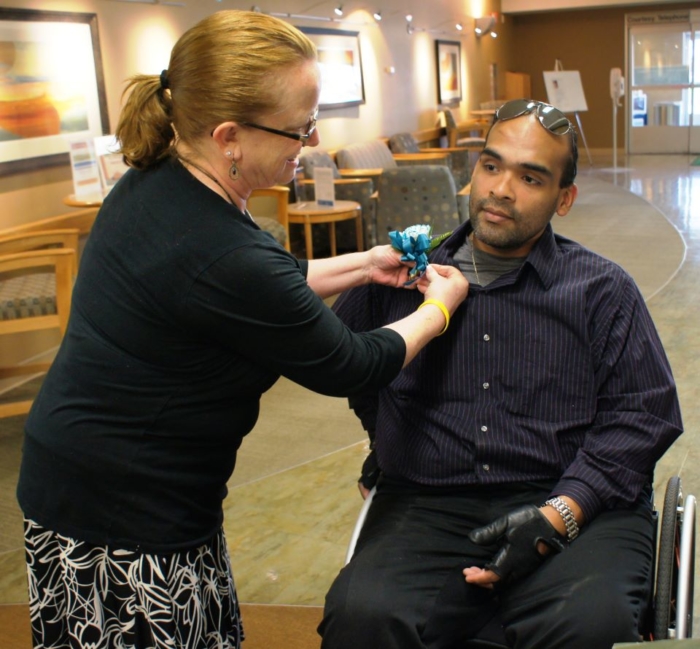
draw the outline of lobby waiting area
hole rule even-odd
[[[368,451],[366,436],[345,400],[318,396],[282,378],[263,399],[261,420],[243,444],[225,508],[225,527],[248,637],[244,646],[251,649],[285,646],[294,649],[316,649],[321,643],[314,629],[320,618],[325,592],[342,565],[355,520],[362,504],[356,485],[360,467]],[[695,331],[700,321],[700,299],[696,287],[700,264],[700,239],[693,208],[700,200],[700,166],[693,165],[693,156],[632,156],[625,160],[625,171],[610,172],[610,157],[598,157],[590,168],[583,164],[579,174],[579,199],[568,217],[552,221],[557,232],[576,240],[623,266],[634,278],[644,295],[668,353],[678,385],[686,432],[660,461],[655,476],[655,492],[661,494],[670,475],[681,475],[686,493],[700,493],[700,481],[693,467],[699,462],[697,436],[700,423],[700,389],[696,369],[700,353],[700,332]],[[28,649],[30,645],[21,514],[14,498],[25,414],[0,419],[0,635],[2,649]],[[3,395],[4,401],[32,398],[41,376]]]
[[[244,7],[234,1],[208,0],[0,0],[0,18],[13,33],[0,43],[0,225],[0,649],[32,649],[23,513],[19,507],[17,491],[24,444],[42,459],[55,450],[36,441],[41,434],[24,434],[28,415],[52,364],[65,374],[52,373],[41,403],[61,402],[37,409],[48,433],[71,431],[85,443],[84,457],[106,456],[112,474],[109,480],[89,462],[65,460],[79,444],[65,443],[66,455],[54,454],[49,462],[36,461],[33,469],[22,468],[22,481],[33,481],[26,496],[44,502],[43,485],[55,474],[65,489],[80,490],[82,483],[69,484],[73,466],[87,467],[96,494],[103,487],[109,497],[138,500],[136,482],[115,457],[139,457],[142,481],[156,485],[144,498],[145,507],[104,508],[98,493],[93,510],[75,501],[75,512],[64,506],[62,524],[71,516],[91,518],[70,528],[96,534],[101,543],[132,514],[138,520],[133,537],[172,529],[175,539],[163,539],[162,556],[180,556],[201,551],[191,543],[212,517],[216,519],[234,445],[242,438],[224,501],[223,542],[218,543],[217,575],[210,583],[230,583],[221,560],[228,550],[245,633],[242,649],[321,649],[317,628],[322,619],[326,594],[348,559],[356,523],[364,508],[357,484],[363,463],[371,451],[367,433],[346,399],[318,393],[356,394],[360,391],[351,372],[361,374],[362,385],[401,367],[397,349],[406,350],[415,340],[410,339],[402,348],[392,335],[351,336],[322,305],[332,307],[338,298],[312,272],[302,277],[297,259],[309,260],[329,274],[352,275],[356,286],[367,278],[367,255],[350,255],[361,272],[337,271],[342,260],[321,261],[396,241],[391,235],[416,225],[430,226],[433,237],[448,233],[468,221],[473,174],[499,107],[510,101],[527,109],[505,117],[494,133],[526,114],[536,130],[547,129],[546,138],[578,132],[578,194],[571,210],[562,219],[555,214],[551,223],[556,234],[573,240],[624,269],[639,287],[669,361],[673,377],[662,371],[668,411],[675,407],[674,380],[685,430],[657,462],[653,476],[653,499],[656,512],[663,511],[668,482],[682,485],[683,495],[700,495],[700,291],[700,101],[700,10],[687,0],[663,2],[598,0],[483,0],[418,3],[411,7],[396,0],[383,0],[381,7],[321,2],[308,7],[286,0],[268,0],[267,4]],[[283,109],[251,116],[197,129],[191,141],[176,138],[171,119],[177,77],[167,56],[182,34],[222,10],[242,9],[249,24],[265,14],[297,26],[316,47],[279,82],[278,96],[289,100]],[[158,156],[130,159],[144,161],[145,172],[166,170],[173,174],[160,184],[137,183],[134,171],[119,187],[129,159],[124,150],[113,150],[127,93],[121,94],[132,75],[140,75],[139,88],[150,87],[150,98],[158,97],[160,122]],[[38,57],[32,57],[37,26],[48,23],[63,39],[50,38],[57,61],[75,28],[81,63],[87,61],[81,82],[92,93],[82,106],[83,95],[61,96],[51,107],[37,90],[46,79],[27,81]],[[496,244],[480,242],[465,241],[454,261],[468,278],[472,268],[487,308],[495,309],[492,290],[478,279],[479,253],[492,258],[490,272],[509,292],[530,269],[512,250],[531,249],[520,240],[503,254]],[[516,447],[509,437],[499,438],[490,421],[479,421],[471,433],[463,435],[466,409],[461,417],[453,417],[457,450],[449,449],[459,459],[460,449],[474,461],[473,467],[454,469],[486,485],[497,472],[470,447],[498,437],[504,455]],[[72,307],[80,300],[80,328],[72,321],[70,341],[76,341],[71,362],[94,373],[71,393],[71,363],[54,363],[68,326]],[[450,324],[467,318],[449,313],[445,303],[433,299],[410,311],[425,330],[436,329],[436,315],[445,334]],[[526,205],[543,204],[542,194],[529,194],[530,171],[554,177],[545,166],[504,157],[526,189],[518,188]],[[534,427],[531,404],[540,399],[539,393],[522,408],[527,440],[521,447],[530,451],[531,438],[560,433],[552,418],[546,433]],[[652,433],[644,439],[634,467],[617,459],[629,450],[616,448],[614,466],[631,473],[650,458]],[[509,360],[503,375],[521,380],[516,354],[493,354],[495,334],[482,334],[492,358]],[[585,350],[582,375],[593,384],[587,364],[592,346],[583,327],[595,321],[582,318],[577,304],[570,310],[582,324],[579,337]],[[327,324],[333,335],[344,340],[320,360],[314,356],[317,339],[331,348],[315,323]],[[99,381],[104,376],[107,387],[117,386],[144,405],[128,412]],[[700,603],[694,601],[691,590],[687,623],[700,636]],[[510,212],[497,213],[496,198],[484,218],[504,224],[519,220]],[[480,398],[489,399],[494,393],[495,380],[484,378],[475,383]],[[573,78],[573,108],[553,110],[558,125],[545,118],[557,98],[570,103]],[[564,502],[562,543],[578,538],[578,525],[574,519],[575,535],[570,537],[566,513],[574,514]],[[376,300],[363,312],[369,324],[384,305],[376,292],[369,299]],[[590,389],[588,405],[597,418],[604,390]],[[700,581],[700,564],[694,561],[694,534],[689,581],[693,590]],[[639,391],[640,412],[652,400],[640,390],[622,390],[632,404]],[[62,72],[49,71],[64,81],[80,66],[61,61]],[[527,354],[533,348],[529,336],[510,335],[500,338],[519,342]],[[194,520],[197,516],[169,515],[163,501],[177,512],[204,511],[205,522]],[[203,582],[192,578],[194,597],[188,591],[183,598],[199,607],[198,591]],[[676,408],[675,424],[664,420],[658,427],[669,436],[680,429]],[[631,483],[613,485],[608,503],[628,488],[637,488]],[[629,424],[630,436],[644,437],[661,417],[646,429]],[[305,345],[288,345],[290,333],[308,335]],[[122,382],[100,373],[103,366],[119,369]],[[603,499],[589,483],[581,491],[587,493],[603,507]],[[319,80],[325,74],[326,95],[310,70],[319,63]],[[448,453],[435,438],[424,434],[421,441],[430,440],[445,458]],[[541,318],[527,331],[537,331],[545,309],[527,309]],[[206,615],[228,624],[236,615],[210,615],[213,606]],[[570,191],[566,181],[548,188],[553,193]],[[625,315],[644,313],[641,299],[631,299],[637,310]],[[82,403],[67,408],[62,398],[67,395]],[[555,466],[555,459],[536,457],[543,467]],[[651,464],[634,474],[648,481]],[[18,96],[6,102],[15,82],[21,86]],[[126,247],[134,256],[110,255],[111,247],[122,252]],[[259,187],[245,194],[258,180],[278,178]],[[517,287],[500,303],[511,307]],[[540,336],[538,343],[550,350],[551,337]],[[93,420],[83,412],[98,413],[101,403],[110,404]],[[267,377],[284,374],[268,391]],[[396,424],[411,409],[402,402]],[[50,136],[40,130],[48,119],[54,130]],[[700,640],[685,640],[681,647],[700,647]],[[563,394],[543,369],[540,377]],[[109,202],[109,193],[117,185],[119,201]],[[409,417],[412,434],[425,431]],[[646,525],[647,565],[652,538]],[[173,222],[177,236],[161,236]],[[144,337],[127,338],[143,324]],[[81,259],[93,264],[81,277]],[[535,217],[532,209],[521,220],[541,218],[542,208]],[[595,469],[590,475],[610,477],[613,473]],[[83,254],[92,232],[102,235],[94,236],[88,254]],[[141,449],[153,441],[153,458]],[[585,522],[584,509],[568,496]],[[178,633],[165,634],[176,648]],[[547,357],[559,369],[557,351]],[[549,319],[565,330],[556,312]],[[657,344],[652,355],[656,361],[663,356]],[[588,421],[574,432],[583,438]],[[330,385],[342,373],[342,388]],[[169,188],[146,194],[144,187]],[[638,415],[635,405],[619,409]],[[615,269],[608,265],[606,278],[615,277]],[[277,81],[268,69],[264,82]],[[136,545],[137,560],[142,562],[141,545]],[[639,330],[652,330],[646,318]],[[328,54],[342,45],[342,56]],[[567,399],[563,406],[569,416],[572,406]],[[135,214],[147,215],[141,222],[131,218]],[[560,439],[542,445],[554,449]],[[112,291],[94,289],[111,283]],[[18,48],[12,39],[30,43]],[[108,218],[96,221],[102,208]],[[286,124],[287,109],[295,116]],[[64,420],[57,412],[71,410]],[[97,619],[105,609],[95,606]],[[119,448],[122,456],[104,449]],[[445,354],[440,361],[460,357]],[[218,475],[210,467],[219,461]],[[418,573],[424,574],[421,554]],[[98,310],[103,320],[91,319]],[[624,347],[633,337],[624,335]],[[65,345],[60,359],[68,358]],[[451,535],[461,544],[464,536]],[[675,41],[663,40],[673,32]],[[300,382],[285,378],[285,371]],[[150,110],[138,114],[152,118]],[[91,427],[98,421],[99,435]],[[90,312],[81,305],[97,306]],[[79,649],[113,649],[99,646]],[[651,335],[637,340],[657,340]],[[499,152],[487,154],[499,160]],[[141,385],[133,377],[140,372]],[[203,449],[201,456],[189,450]],[[71,439],[66,434],[52,439]],[[491,322],[506,322],[491,316]]]

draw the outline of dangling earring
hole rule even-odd
[[[228,174],[230,179],[234,181],[238,180],[240,173],[235,160],[232,160],[229,169]]]
[[[228,172],[230,179],[234,181],[238,179],[240,174],[235,161],[232,158],[230,167]],[[225,153],[226,156],[230,158],[233,155],[229,149]]]

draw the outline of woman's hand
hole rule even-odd
[[[373,283],[396,287],[415,288],[415,283],[405,286],[408,281],[408,273],[414,264],[411,262],[405,262],[401,261],[402,253],[394,248],[390,245],[383,245],[381,246],[376,246],[367,251],[368,259],[367,270],[368,268],[368,282]]]
[[[424,295],[425,299],[433,299],[442,302],[452,316],[458,306],[463,302],[467,295],[469,287],[469,283],[459,269],[451,266],[429,264],[424,275],[416,282],[416,286]]]

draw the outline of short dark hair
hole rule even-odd
[[[560,188],[571,187],[574,183],[577,175],[578,151],[577,134],[575,129],[570,130],[570,141],[571,145],[570,150],[570,154],[565,163],[560,181]]]

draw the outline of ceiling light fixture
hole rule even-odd
[[[343,15],[343,5],[338,5],[334,10],[335,14],[340,17],[344,16]]]
[[[462,23],[456,23],[455,27],[458,31],[462,31],[463,30],[463,26]]]
[[[414,33],[415,29],[412,23],[413,19],[413,15],[409,14],[405,16],[406,22],[406,30],[409,35],[411,35]]]
[[[487,33],[496,34],[492,31],[495,25],[496,21],[495,17],[491,15],[475,18],[475,34],[479,37]]]
[[[373,15],[375,21],[380,22],[382,19],[381,11],[375,11]]]

